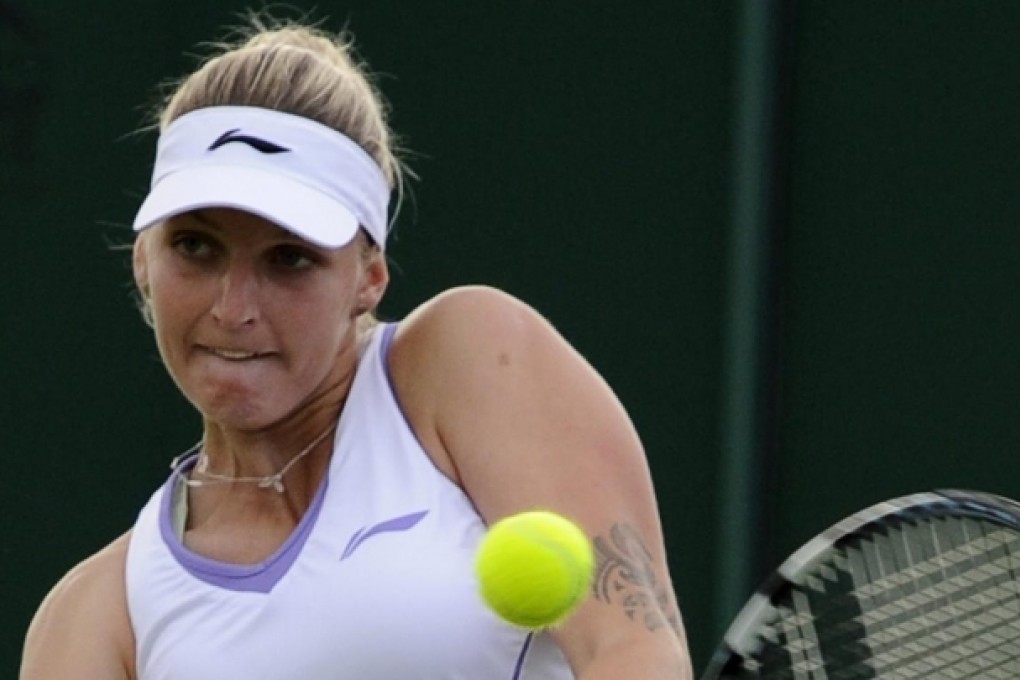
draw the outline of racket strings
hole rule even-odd
[[[892,522],[885,532],[847,542],[781,601],[774,602],[777,616],[763,635],[765,644],[756,659],[758,678],[825,679],[889,678],[893,679],[1020,678],[1020,595],[1017,590],[1020,544],[1017,534],[973,519],[943,519]]]
[[[862,599],[862,619],[876,670],[899,673],[893,677],[943,677],[971,677],[1003,656],[1018,656],[1018,598],[1012,577],[1013,557],[1018,547],[1015,533],[974,521],[941,520],[902,527],[877,543],[872,553],[878,560],[865,560],[868,571],[857,578],[871,579],[857,592]],[[902,546],[904,550],[888,550]]]

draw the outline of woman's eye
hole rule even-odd
[[[313,258],[307,253],[300,248],[289,246],[280,246],[274,249],[272,256],[274,263],[289,269],[304,269],[310,267],[314,262]]]
[[[203,256],[209,254],[210,246],[207,241],[198,235],[185,233],[179,235],[174,238],[172,244],[175,249],[189,256]]]

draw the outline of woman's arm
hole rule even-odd
[[[411,315],[400,328],[390,361],[414,426],[440,468],[461,484],[487,522],[528,509],[552,509],[578,522],[594,540],[598,558],[592,596],[563,626],[552,632],[579,678],[590,680],[629,677],[673,679],[692,677],[685,636],[670,580],[655,497],[643,448],[630,420],[612,391],[590,365],[535,311],[510,296],[488,288],[462,288],[443,294]]]
[[[70,571],[48,594],[31,623],[26,639],[19,678],[23,680],[133,680],[133,636],[127,610],[124,579],[125,561],[129,536],[126,534]]]

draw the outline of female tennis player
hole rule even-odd
[[[533,309],[506,294],[486,287],[457,288],[429,300],[400,322],[378,323],[373,313],[387,288],[387,210],[404,176],[382,100],[345,39],[299,24],[255,21],[246,35],[183,80],[164,105],[151,187],[135,218],[134,277],[161,356],[176,385],[202,417],[201,442],[175,460],[170,477],[141,511],[132,529],[71,571],[48,595],[28,629],[21,680],[440,679],[670,679],[691,677],[689,654],[670,580],[653,490],[642,446],[626,413],[602,379]],[[597,544],[597,583],[579,610],[559,627],[535,634],[500,621],[480,600],[472,569],[475,548],[490,522],[534,507],[553,510],[577,521]]]

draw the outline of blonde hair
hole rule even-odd
[[[158,114],[158,126],[161,131],[173,120],[191,111],[212,106],[253,106],[299,115],[336,129],[357,143],[379,164],[391,188],[398,192],[398,207],[403,193],[406,170],[399,156],[397,139],[388,122],[389,105],[375,85],[369,67],[355,54],[352,37],[346,32],[332,34],[311,25],[253,14],[248,16],[248,25],[234,30],[241,39],[213,44],[214,52],[194,72],[173,84],[174,89],[166,98]]]

